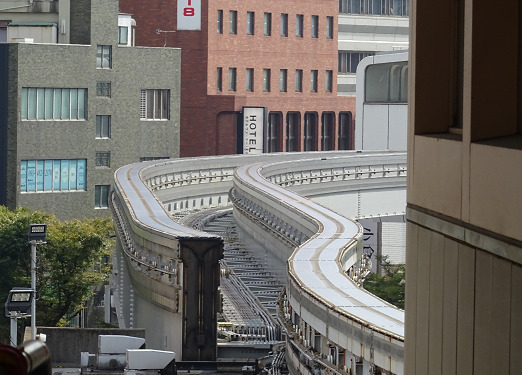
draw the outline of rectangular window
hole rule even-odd
[[[228,89],[230,91],[236,91],[236,68],[229,68],[228,81],[229,82]]]
[[[312,38],[318,38],[318,37],[319,17],[316,15],[312,15],[311,18],[311,34]]]
[[[333,71],[331,70],[326,70],[325,75],[325,91],[328,92],[332,92],[333,80]]]
[[[331,16],[327,16],[326,19],[326,38],[329,39],[333,39],[334,18]]]
[[[107,69],[111,69],[112,65],[112,46],[108,45],[98,45],[97,48],[96,63],[96,67],[98,68]]]
[[[97,115],[96,118],[96,138],[110,138],[111,136],[111,116],[109,115]]]
[[[128,43],[128,27],[124,26],[119,26],[118,29],[119,29],[119,33],[118,44],[123,45],[127,45]]]
[[[110,185],[96,185],[95,188],[95,208],[108,208],[108,201],[109,197]]]
[[[287,92],[287,70],[285,69],[281,69],[280,72],[280,92]]]
[[[246,71],[246,91],[249,92],[253,92],[254,90],[254,69],[252,68],[247,68]]]
[[[83,89],[73,88],[69,89],[51,88],[22,88],[21,107],[21,120],[83,120],[87,119],[87,89]]]
[[[270,92],[270,82],[271,70],[269,69],[263,69],[263,91],[266,92]]]
[[[97,82],[96,87],[96,95],[102,97],[111,97],[111,82]]]
[[[96,152],[96,154],[95,163],[96,167],[110,167],[110,152]]]
[[[301,14],[297,14],[296,17],[296,36],[302,38],[303,36],[303,30],[304,16]]]
[[[272,18],[272,14],[270,13],[264,13],[264,35],[267,36],[271,36],[271,30]]]
[[[222,92],[222,67],[217,67],[216,76],[216,88],[218,92]]]
[[[140,162],[156,160],[169,159],[169,157],[141,157],[140,160]]]
[[[20,177],[21,175],[20,188],[21,192],[37,192],[46,191],[50,192],[69,191],[84,191],[86,184],[85,177],[86,163],[86,159],[60,160],[22,160],[20,166]]]
[[[219,34],[223,34],[223,10],[217,10],[217,33]]]
[[[303,74],[303,70],[299,69],[298,68],[295,72],[295,92],[302,92],[302,84]]]
[[[339,0],[339,13],[354,14],[372,14],[383,15],[404,16],[408,16],[409,12],[409,0]]]
[[[250,35],[254,35],[255,17],[255,13],[253,12],[247,12],[247,26],[246,24],[247,34]]]
[[[232,10],[230,11],[229,12],[229,34],[237,34],[237,11]]]
[[[338,73],[346,74],[347,73],[356,73],[357,66],[362,59],[366,57],[375,55],[375,52],[356,52],[338,51]]]
[[[168,120],[170,117],[170,89],[141,89],[141,96],[140,119],[145,120]]]
[[[284,37],[288,37],[288,14],[282,13],[281,16],[280,35],[280,36]]]
[[[318,71],[316,70],[311,70],[310,79],[310,91],[313,92],[317,92],[317,85]]]

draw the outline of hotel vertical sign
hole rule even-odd
[[[265,107],[243,107],[243,154],[262,154],[264,151],[264,138],[266,118],[265,113]]]
[[[201,0],[177,0],[177,30],[201,30]]]

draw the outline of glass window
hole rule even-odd
[[[333,80],[333,71],[331,70],[326,70],[325,75],[325,91],[328,92],[332,92]]]
[[[271,30],[272,18],[272,14],[270,13],[264,13],[264,35],[267,36],[271,36]]]
[[[128,43],[128,27],[123,26],[119,26],[119,33],[118,44],[123,45],[127,45]]]
[[[311,70],[310,77],[310,91],[313,92],[317,92],[317,87],[318,81],[317,83],[318,75],[318,71],[316,70]]]
[[[317,113],[313,112],[306,112],[304,119],[304,151],[317,151]]]
[[[280,36],[287,37],[288,37],[288,14],[282,13],[284,14],[281,14]]]
[[[365,102],[381,102],[404,103],[407,101],[407,89],[408,91],[407,78],[408,71],[407,66],[407,62],[399,62],[395,63],[389,63],[369,65],[366,69],[365,80]]]
[[[221,92],[222,90],[222,67],[217,67],[216,76],[216,88],[218,92]]]
[[[33,192],[39,192],[43,191],[52,192],[85,190],[85,173],[86,159],[58,160],[47,159],[49,160],[22,160],[20,166],[20,189],[22,193]]]
[[[110,167],[110,152],[96,152],[96,154],[95,163],[96,167]]]
[[[140,160],[140,162],[146,161],[159,160],[165,159],[169,159],[169,157],[141,157]]]
[[[326,19],[326,37],[327,39],[331,39],[333,38],[334,18],[331,16],[327,16]]]
[[[95,188],[95,208],[108,208],[108,202],[110,187],[110,185],[96,185]]]
[[[254,69],[252,68],[247,68],[246,71],[246,91],[249,92],[253,92],[254,90]]]
[[[22,88],[21,107],[21,120],[85,120],[87,113],[87,89],[79,89],[75,88],[69,89],[41,88]]]
[[[232,10],[230,11],[229,12],[229,33],[232,34],[237,34],[237,11],[233,10]]]
[[[300,120],[300,116],[299,112],[287,112],[287,121],[286,144],[286,152],[299,151],[299,138]]]
[[[230,91],[236,91],[236,68],[229,68],[229,73],[228,78],[229,82],[228,89]]]
[[[217,33],[222,34],[223,34],[223,10],[217,10]]]
[[[168,120],[170,117],[170,89],[141,89],[140,119],[153,120]]]
[[[409,16],[409,0],[339,0],[339,13],[354,14],[365,14],[382,15],[405,16]]]
[[[303,70],[299,69],[298,68],[295,72],[295,92],[302,92],[302,86],[303,74]]]
[[[334,129],[334,114],[331,112],[323,112],[321,118],[322,122],[321,123],[321,150],[325,151],[334,150],[334,133],[333,135]]]
[[[316,15],[312,15],[311,18],[311,34],[312,38],[318,38],[318,31],[319,17]]]
[[[109,115],[97,115],[96,118],[96,138],[110,138],[111,136],[111,116]]]
[[[97,96],[106,97],[110,97],[111,95],[111,82],[97,82],[96,89],[96,94]]]
[[[338,51],[338,73],[344,74],[349,73],[356,73],[357,66],[362,59],[366,57],[375,55],[375,52],[356,52]]]
[[[282,112],[270,112],[268,118],[267,146],[269,152],[280,152],[281,150],[282,121]]]
[[[97,48],[97,52],[96,67],[98,68],[107,69],[111,69],[112,65],[112,47],[109,45],[98,45]]]
[[[352,114],[351,112],[342,112],[339,114],[338,135],[338,150],[349,150],[351,146],[350,144],[351,140],[351,136]]]
[[[250,35],[254,35],[255,12],[247,12],[247,26],[246,24],[247,34]]]
[[[286,92],[287,90],[287,69],[281,69],[280,72],[280,92]]]
[[[301,14],[297,14],[296,17],[296,36],[302,38],[303,36],[303,24],[304,16]]]
[[[263,91],[266,92],[270,92],[270,88],[271,70],[269,69],[263,69]]]

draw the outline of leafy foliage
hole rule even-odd
[[[91,287],[101,283],[108,277],[109,265],[101,260],[107,259],[113,244],[109,236],[113,228],[112,219],[89,219],[61,222],[53,215],[21,208],[11,211],[0,205],[0,301],[6,301],[8,292],[14,287],[30,287],[31,253],[27,235],[30,223],[47,223],[47,243],[37,246],[37,284],[38,298],[36,306],[36,324],[42,326],[64,325],[82,308],[84,303],[92,294]],[[0,320],[0,341],[7,342],[9,321],[6,317],[5,320]]]
[[[379,256],[377,260],[381,265],[383,271],[382,274],[369,274],[366,278],[363,284],[364,288],[382,299],[404,310],[405,298],[405,264],[391,264],[387,257]]]

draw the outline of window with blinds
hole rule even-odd
[[[140,115],[140,119],[145,120],[168,120],[170,117],[170,89],[141,89]]]

